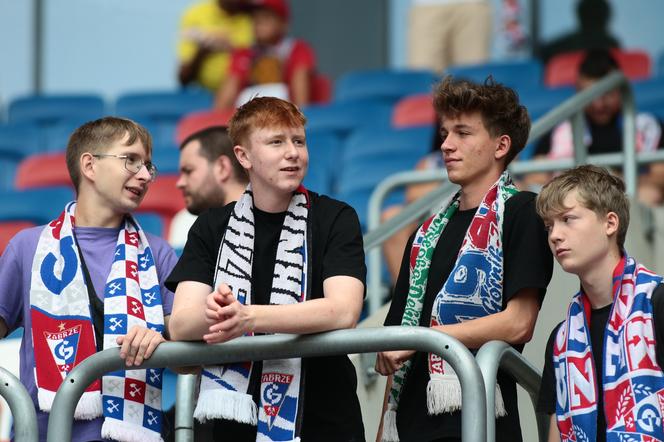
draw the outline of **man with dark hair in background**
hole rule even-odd
[[[182,191],[187,210],[179,213],[174,217],[169,236],[170,244],[177,248],[183,247],[186,240],[187,232],[195,220],[195,216],[212,207],[222,207],[229,203],[238,199],[242,194],[248,183],[248,176],[237,160],[233,151],[233,144],[228,135],[226,127],[220,126],[213,126],[192,134],[183,141],[180,148],[180,176],[175,186]]]
[[[621,110],[622,96],[619,89],[614,89],[599,97],[585,108],[584,113],[586,129],[583,140],[589,155],[622,152],[622,130],[623,126]],[[590,87],[610,73],[621,70],[616,60],[608,49],[595,49],[588,52],[580,64],[577,88],[580,91]],[[566,122],[559,125],[550,133],[542,137],[536,147],[535,158],[561,159],[574,157],[574,151],[571,122]],[[662,123],[650,113],[641,112],[636,115],[636,152],[653,152],[663,145]],[[641,173],[639,187],[639,198],[644,204],[655,205],[662,202],[662,189],[664,189],[664,164],[653,164],[645,168],[645,173]],[[528,185],[541,186],[550,180],[551,174],[529,174],[525,180]]]

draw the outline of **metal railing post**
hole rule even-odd
[[[394,350],[410,349],[437,354],[449,363],[458,375],[462,390],[462,441],[467,442],[486,442],[486,406],[482,374],[470,351],[457,340],[443,333],[424,327],[384,327],[335,331],[312,335],[278,335],[243,337],[221,344],[209,345],[203,343],[167,342],[160,345],[151,357],[138,368],[152,368],[168,366],[212,365],[238,361],[324,356]],[[57,442],[71,439],[72,424],[75,407],[86,387],[107,372],[124,368],[124,362],[119,356],[119,348],[114,348],[97,353],[86,359],[65,378],[55,397],[48,425],[48,442]]]
[[[194,425],[193,414],[194,410],[196,383],[199,376],[192,374],[181,374],[177,376],[176,391],[175,420],[175,442],[194,442]]]
[[[21,382],[11,373],[5,369],[0,367],[0,394],[7,402],[9,406],[13,417],[14,434],[16,442],[38,442],[38,432],[36,412],[32,399]]]
[[[585,134],[585,119],[583,109],[575,113],[571,120],[574,151],[574,158],[575,164],[586,164],[588,155],[587,148],[584,138]]]
[[[636,140],[636,111],[633,93],[629,83],[625,82],[621,86],[622,102],[623,130],[623,172],[625,184],[626,194],[631,197],[635,197],[637,193],[637,179]]]
[[[536,407],[541,378],[540,372],[518,352],[508,344],[502,341],[490,341],[483,345],[477,353],[476,360],[483,375],[487,407],[487,442],[495,442],[495,393],[498,369],[503,369],[513,376],[518,383],[528,392],[534,407]],[[545,442],[548,431],[548,419],[537,416],[538,433],[540,442]]]

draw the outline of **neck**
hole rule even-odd
[[[120,226],[123,220],[125,215],[117,213],[107,207],[100,206],[91,202],[89,198],[82,193],[78,195],[75,211],[75,222],[77,227],[101,227],[116,228]]]
[[[615,250],[606,254],[601,261],[590,266],[589,270],[579,277],[581,283],[582,289],[588,298],[593,309],[605,307],[613,302],[613,273],[621,258],[620,253]]]
[[[242,183],[234,182],[229,182],[224,185],[225,189],[225,195],[223,205],[226,205],[232,202],[239,200],[246,188],[246,184]]]
[[[497,181],[500,176],[500,173],[496,175],[490,174],[483,179],[477,180],[463,186],[462,184],[459,202],[460,203],[459,210],[466,210],[478,207],[493,184]]]
[[[286,211],[290,203],[292,195],[291,193],[281,194],[258,192],[254,189],[253,199],[255,207],[265,212],[272,213],[278,213]]]

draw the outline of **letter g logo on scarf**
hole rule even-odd
[[[58,278],[55,273],[55,268],[57,264],[57,259],[53,253],[49,253],[43,260],[40,270],[40,275],[45,286],[53,293],[57,295],[61,293],[63,288],[67,286],[75,277],[78,266],[78,259],[73,244],[73,238],[70,236],[65,236],[60,241],[60,249],[62,258],[64,262],[61,274],[61,278]]]

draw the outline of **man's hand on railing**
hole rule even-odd
[[[167,341],[161,333],[144,327],[133,326],[125,336],[120,336],[116,339],[117,344],[121,346],[120,351],[120,357],[125,359],[126,366],[136,366],[141,365],[144,360],[149,358],[160,343]]]
[[[382,375],[387,376],[391,375],[403,366],[404,363],[414,355],[415,351],[413,350],[399,350],[395,351],[378,352],[375,368],[376,372]]]

